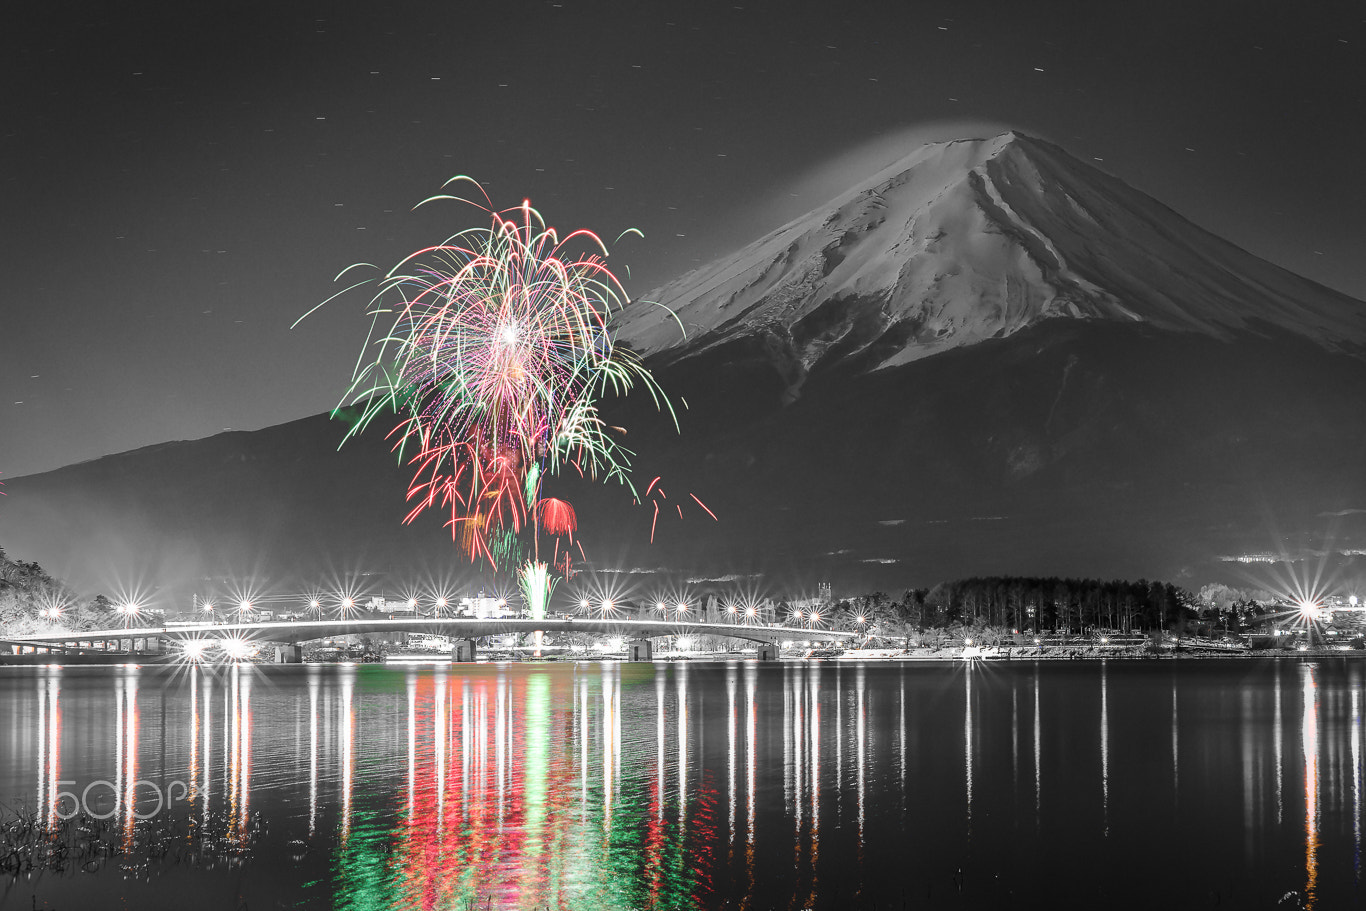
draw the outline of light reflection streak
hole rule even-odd
[[[1011,729],[1012,733],[1012,778],[1013,790],[1018,790],[1019,738],[1018,695],[1018,690],[1013,684],[1011,693],[1012,699]]]
[[[809,677],[808,699],[809,703],[807,714],[809,725],[809,748],[807,765],[810,771],[811,825],[809,868],[811,876],[811,891],[803,907],[811,907],[816,902],[819,879],[818,874],[820,854],[820,718],[819,673],[812,673]]]
[[[1305,873],[1306,877],[1304,909],[1312,909],[1316,896],[1318,872],[1319,822],[1319,780],[1318,703],[1314,665],[1303,666],[1303,718],[1301,735],[1305,766],[1304,777],[1305,803]]]
[[[603,751],[602,761],[603,779],[603,808],[605,824],[610,827],[612,817],[615,792],[615,782],[614,773],[617,768],[618,747],[617,708],[617,692],[616,681],[611,677],[615,666],[605,665],[602,672],[602,696],[603,702],[601,727]],[[684,812],[680,795],[680,813]],[[680,772],[680,788],[683,783]],[[685,758],[681,765],[687,763]]]
[[[47,734],[48,724],[47,718],[48,704],[46,689],[47,689],[47,680],[40,680],[38,704],[39,712],[38,761],[38,780],[37,805],[42,812],[46,813],[45,807],[49,804],[47,770],[48,766],[47,751],[49,738]]]
[[[755,886],[755,805],[757,766],[756,752],[757,732],[756,701],[756,690],[757,667],[749,664],[746,668],[746,691],[747,713],[746,738],[746,794],[747,810],[746,833],[746,866],[747,880],[746,907],[753,894]]]
[[[318,705],[320,684],[316,673],[311,673],[308,682],[310,710],[310,741],[309,782],[310,793],[309,798],[309,832],[311,838],[316,830],[318,787],[318,758],[319,748]]]
[[[1351,733],[1350,748],[1352,764],[1353,789],[1354,882],[1360,884],[1361,862],[1362,771],[1361,743],[1362,733],[1362,725],[1360,699],[1360,686],[1351,689]]]
[[[965,683],[964,748],[967,833],[970,839],[972,828],[973,781],[973,720],[972,683],[975,662],[969,661],[965,663],[964,679]]]
[[[907,764],[907,731],[905,669],[901,666],[899,673],[899,771],[902,812],[904,816],[907,807],[909,774]]]
[[[737,796],[736,789],[737,767],[737,719],[738,709],[736,700],[737,690],[736,672],[733,665],[728,668],[726,681],[727,699],[727,750],[729,846],[733,852],[736,839],[736,816]]]
[[[583,804],[583,813],[586,819],[588,790],[588,764],[589,704],[588,677],[578,679],[579,691],[579,708],[576,723],[579,731],[580,751],[581,800]],[[657,698],[659,694],[660,669],[656,669]],[[659,725],[663,724],[662,704],[658,709]],[[663,751],[661,729],[659,755],[662,764]],[[660,786],[662,789],[662,767],[661,765]]]
[[[236,675],[242,677],[241,698],[236,723],[240,731],[239,739],[240,751],[237,761],[240,772],[238,779],[239,783],[238,803],[239,807],[238,825],[243,839],[247,837],[247,824],[249,819],[251,776],[251,734],[252,718],[250,705],[252,684],[254,669],[246,666],[235,669]]]
[[[434,676],[434,720],[433,727],[434,769],[436,777],[436,811],[438,820],[445,819],[446,775],[448,768],[447,758],[446,709],[447,682],[443,675]]]
[[[678,726],[677,730],[678,768],[678,812],[680,823],[686,819],[687,799],[687,783],[689,758],[688,749],[688,731],[687,724],[689,708],[688,703],[688,668],[686,664],[678,666],[676,681]]]
[[[204,678],[204,690],[202,734],[203,739],[202,748],[203,763],[202,782],[200,790],[201,806],[201,823],[206,825],[209,818],[211,789],[212,746],[211,742],[212,728],[212,693],[213,681],[207,674]]]
[[[506,770],[505,765],[506,721],[505,717],[506,707],[505,673],[500,670],[495,691],[495,721],[494,726],[495,748],[495,773],[497,784],[497,805],[499,823],[503,822],[506,796]]]
[[[818,843],[818,837],[820,810],[820,737],[821,731],[819,685],[819,674],[812,674],[809,679],[809,697],[810,703],[808,712],[810,745],[808,765],[810,770],[811,813],[813,837],[813,852]],[[813,853],[813,865],[816,860]]]
[[[793,711],[793,701],[790,683],[790,677],[793,671],[791,666],[784,664],[783,671],[783,752],[784,800],[789,803],[795,803],[795,796],[792,771],[794,767],[793,746],[791,734]]]
[[[416,692],[417,684],[415,672],[410,670],[406,680],[407,714],[407,783],[408,801],[407,814],[409,827],[414,825],[416,816],[416,748],[417,743],[416,720]]]
[[[56,826],[58,820],[61,747],[60,670],[52,670],[40,680],[38,745],[39,751],[38,801],[37,805],[48,827]]]
[[[343,845],[349,838],[351,825],[354,763],[354,721],[353,702],[354,672],[348,669],[341,681],[340,728],[339,734],[340,746],[342,806],[341,811],[341,838]]]
[[[1254,714],[1253,693],[1249,690],[1244,690],[1241,697],[1242,769],[1243,808],[1244,818],[1243,828],[1246,857],[1250,863],[1253,856],[1254,821],[1258,807],[1256,764],[1258,757],[1252,722]]]
[[[749,866],[751,885],[753,885],[753,852],[755,832],[757,761],[756,753],[757,733],[756,681],[757,667],[747,667],[746,673],[747,730],[746,739],[746,791],[747,811],[746,838],[749,849]]]
[[[1283,816],[1283,737],[1281,679],[1279,667],[1275,671],[1274,687],[1273,739],[1275,762],[1275,778],[1276,820],[1278,825],[1282,824]]]
[[[62,724],[61,720],[60,695],[61,678],[58,671],[47,677],[47,691],[48,745],[47,749],[48,797],[48,826],[56,825],[59,799],[57,792],[61,761],[61,736]]]
[[[125,703],[123,681],[121,680],[116,690],[115,739],[116,765],[113,812],[117,813],[120,808],[123,792],[124,759],[125,753]]]
[[[856,697],[857,711],[856,720],[857,804],[858,836],[858,853],[861,861],[863,854],[865,827],[866,763],[866,752],[867,740],[865,706],[866,682],[866,671],[861,663],[856,672]]]
[[[842,806],[842,796],[844,792],[843,763],[843,744],[845,737],[845,729],[843,723],[843,711],[845,695],[842,685],[842,669],[837,665],[835,687],[838,697],[836,704],[836,723],[835,728],[839,735],[835,738],[836,754],[836,779],[839,783],[836,793],[837,808]]]
[[[123,690],[127,713],[123,726],[122,761],[124,765],[120,770],[123,782],[121,789],[123,808],[123,851],[131,851],[133,844],[136,802],[136,785],[138,773],[138,754],[139,720],[137,704],[138,676],[135,672],[125,677]]]
[[[805,744],[803,720],[803,702],[805,695],[805,688],[803,676],[804,668],[800,665],[793,667],[793,672],[789,681],[791,689],[790,700],[793,709],[789,719],[790,724],[787,733],[792,742],[793,758],[792,772],[796,830],[801,833],[803,820],[805,778],[803,766],[803,755]]]
[[[1039,669],[1036,662],[1034,669],[1033,706],[1034,760],[1035,790],[1035,807],[1034,818],[1037,830],[1041,825],[1041,729]]]
[[[199,708],[199,680],[200,670],[197,666],[191,668],[189,672],[190,682],[190,757],[187,773],[189,781],[187,799],[192,802],[196,797],[197,784],[199,773],[199,731],[200,727]]]
[[[469,679],[462,680],[461,693],[461,807],[467,807],[470,792],[472,753],[473,721],[473,698]]]
[[[1101,774],[1103,821],[1103,831],[1106,838],[1109,834],[1108,795],[1109,772],[1108,699],[1108,662],[1101,660],[1101,699],[1100,732]]]
[[[1177,693],[1177,683],[1174,676],[1172,682],[1171,717],[1171,739],[1173,790],[1173,806],[1177,803],[1179,795],[1179,721]],[[1279,698],[1276,706],[1279,713]]]

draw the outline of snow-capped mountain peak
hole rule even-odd
[[[680,359],[744,336],[760,336],[802,375],[824,359],[856,357],[867,368],[894,366],[985,339],[1006,336],[1044,320],[1058,318],[1118,320],[1226,337],[1235,332],[1275,327],[1306,336],[1331,349],[1360,351],[1366,342],[1366,305],[1264,261],[1200,228],[1151,198],[1041,140],[1010,131],[996,137],[927,144],[831,201],[726,257],[699,268],[632,303],[616,320],[618,338],[643,353]]]

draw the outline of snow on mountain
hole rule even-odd
[[[1366,344],[1366,305],[1256,257],[1192,224],[1157,201],[1045,142],[1010,131],[997,137],[928,144],[832,201],[725,258],[704,266],[633,302],[617,318],[618,338],[641,352],[678,360],[738,338],[756,336],[800,378],[822,359],[855,357],[867,369],[903,364],[952,348],[1011,334],[1046,319],[1067,318],[1125,321],[1228,338],[1231,333],[1274,327],[1308,337],[1330,350],[1361,352]]]

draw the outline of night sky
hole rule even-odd
[[[808,210],[924,141],[1020,130],[1058,143],[1254,253],[1357,298],[1366,298],[1366,165],[1366,9],[1358,2],[1179,2],[1175,3],[1005,2],[803,4],[498,2],[478,4],[179,2],[41,3],[6,12],[4,62],[2,321],[0,325],[0,480],[154,443],[268,426],[323,411],[339,401],[364,336],[363,294],[331,304],[291,331],[294,319],[334,292],[333,276],[355,261],[385,265],[481,220],[466,206],[411,207],[457,173],[477,177],[500,208],[529,198],[558,228],[588,227],[610,239],[632,226],[645,232],[616,244],[611,261],[635,296]]]

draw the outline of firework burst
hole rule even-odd
[[[539,551],[537,533],[543,521],[552,535],[572,535],[575,519],[566,502],[541,498],[543,480],[569,464],[589,478],[621,482],[635,495],[629,476],[631,455],[600,417],[596,405],[605,394],[621,394],[642,385],[671,417],[673,410],[639,357],[615,346],[607,325],[612,312],[625,304],[625,292],[606,264],[607,248],[595,233],[578,229],[561,238],[529,203],[501,212],[467,199],[443,194],[424,201],[459,200],[488,214],[491,226],[459,232],[443,243],[414,252],[374,282],[371,331],[347,396],[356,416],[346,437],[359,433],[384,414],[401,416],[389,434],[395,450],[413,471],[406,523],[433,508],[446,512],[453,539],[471,559],[487,559],[493,566],[522,558],[509,539],[531,528],[533,561]]]

